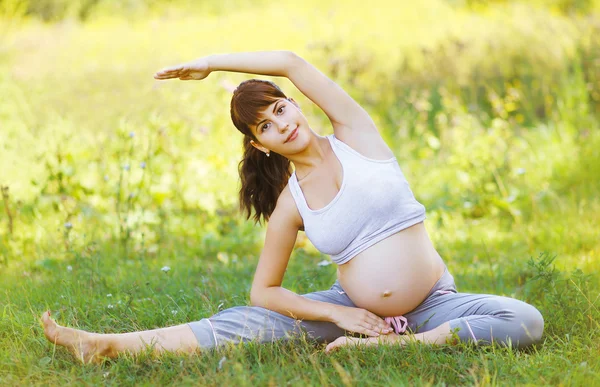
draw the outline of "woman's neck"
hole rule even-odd
[[[301,180],[310,174],[322,164],[329,154],[329,142],[326,137],[322,137],[314,133],[309,144],[302,152],[289,157],[289,160],[293,163],[297,178]]]

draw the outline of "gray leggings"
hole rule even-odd
[[[494,342],[506,345],[510,342],[513,347],[522,348],[540,341],[543,332],[544,322],[542,315],[535,307],[515,299],[493,295],[457,293],[453,277],[446,268],[445,272],[432,288],[424,301],[412,311],[404,315],[408,323],[408,331],[415,333],[431,330],[446,322],[463,342],[473,342],[484,344]],[[256,341],[261,343],[296,337],[303,332],[319,342],[330,342],[347,333],[331,322],[309,321],[300,321],[264,308],[243,306],[230,308],[210,317],[188,324],[196,335],[200,348],[212,348],[229,343]],[[310,299],[351,307],[356,307],[336,281],[329,290],[302,295]]]

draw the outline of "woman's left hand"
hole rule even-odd
[[[331,312],[329,321],[333,322],[339,327],[347,331],[362,334],[369,336],[375,336],[385,335],[394,331],[387,322],[375,314],[365,309],[354,307],[349,307],[341,305],[333,305],[330,310]]]
[[[209,68],[208,61],[204,58],[200,58],[193,61],[169,67],[163,69],[157,72],[153,77],[158,80],[163,80],[175,78],[179,78],[181,80],[201,80],[207,77],[211,71]]]

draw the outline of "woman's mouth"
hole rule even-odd
[[[292,131],[287,138],[284,143],[287,143],[292,141],[297,137],[298,133],[298,127]]]

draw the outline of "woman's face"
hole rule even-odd
[[[261,151],[272,151],[286,157],[302,151],[308,143],[310,134],[310,130],[306,119],[298,107],[293,100],[281,98],[276,101],[260,112],[258,124],[250,126],[259,144],[254,144]]]

